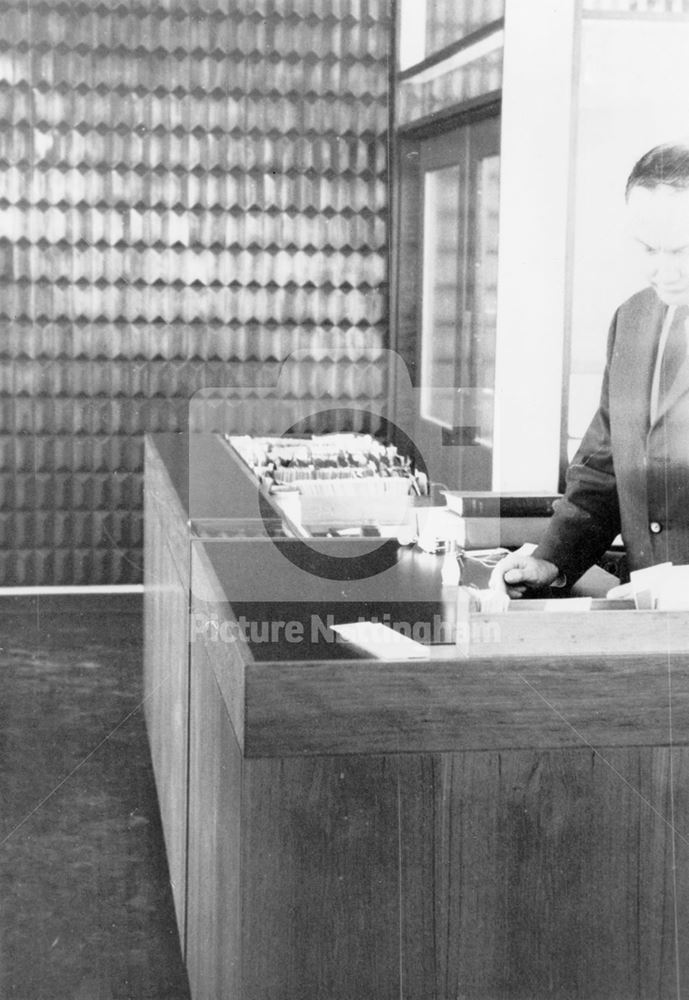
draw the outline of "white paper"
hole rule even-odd
[[[374,657],[386,660],[413,659],[429,659],[430,651],[428,647],[417,642],[384,624],[376,622],[357,622],[332,626],[332,630],[336,632],[345,639],[369,653]]]

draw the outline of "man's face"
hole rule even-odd
[[[632,235],[643,251],[648,279],[661,300],[668,305],[689,304],[689,189],[680,189],[663,185],[653,188],[634,187],[629,193],[627,207]]]

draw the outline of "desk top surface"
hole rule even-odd
[[[501,615],[472,615],[460,645],[433,641],[433,623],[451,621],[456,605],[449,606],[440,578],[440,557],[373,538],[282,539],[269,537],[195,538],[189,530],[192,565],[192,608],[232,627],[243,617],[258,626],[254,641],[222,642],[223,632],[203,633],[192,621],[192,642],[200,642],[216,676],[245,754],[252,755],[454,749],[604,745],[660,745],[689,739],[689,614],[604,610],[587,613],[545,612],[541,603],[515,603],[514,609]],[[208,438],[193,454],[205,460],[208,477],[195,507],[210,519],[233,512],[252,521],[257,487],[218,445]],[[335,641],[328,625],[361,618],[402,624],[423,641],[418,629],[431,630],[428,660],[374,660],[353,646]],[[153,443],[185,508],[189,512],[189,448],[182,436]],[[322,558],[343,562],[345,572],[324,577],[318,571]],[[356,569],[368,557],[380,571],[357,576]],[[260,628],[284,621],[274,638]],[[291,641],[284,640],[288,623],[292,621]]]
[[[335,642],[326,625],[372,619],[388,623],[432,645],[431,658],[453,657],[455,652],[447,642],[447,622],[452,626],[457,616],[453,593],[442,587],[440,572],[442,557],[378,538],[346,538],[291,539],[280,537],[279,519],[247,469],[218,435],[156,435],[151,440],[191,521],[205,526],[191,543],[214,582],[211,595],[197,575],[191,587],[197,599],[230,604],[236,614],[250,622],[295,621],[309,636],[316,632],[319,638],[315,643],[288,643],[275,630],[276,641],[249,642],[254,661],[358,659],[366,655],[347,643]],[[634,612],[595,601],[595,613],[581,613],[543,610],[543,602],[513,602],[512,611],[499,616],[472,615],[472,627],[478,637],[469,653],[481,657],[525,655],[622,657],[632,654],[679,655],[689,651],[689,615],[682,613]],[[470,557],[465,560],[464,583],[485,588],[490,570]],[[228,540],[222,522],[233,525],[235,537]]]

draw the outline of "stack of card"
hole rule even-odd
[[[689,565],[674,566],[670,561],[630,573],[630,583],[614,588],[606,596],[611,599],[633,597],[636,609],[647,610],[683,611],[689,610]]]

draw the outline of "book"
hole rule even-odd
[[[550,522],[550,517],[527,516],[523,517],[468,517],[456,516],[456,531],[455,538],[458,545],[467,550],[497,547],[516,548],[525,543],[540,543]]]
[[[461,516],[470,517],[549,517],[553,511],[553,503],[560,498],[560,494],[540,492],[508,493],[481,491],[459,491],[445,490],[443,494],[450,509]]]

